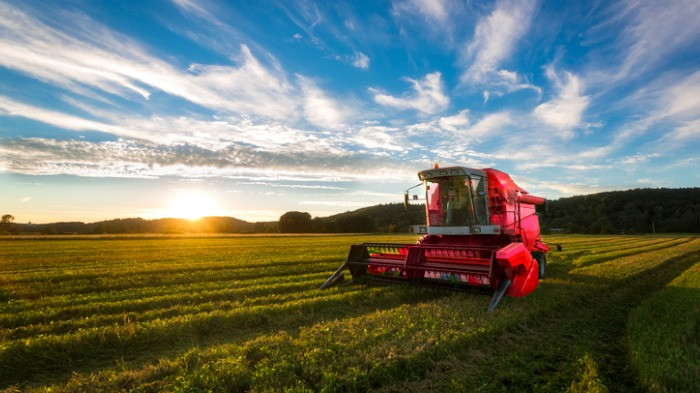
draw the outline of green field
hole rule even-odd
[[[389,392],[456,391],[698,391],[700,383],[700,238],[688,236],[548,236],[545,240],[563,244],[564,251],[549,253],[548,276],[531,296],[519,299],[505,298],[493,314],[485,314],[490,296],[473,293],[448,294],[402,286],[351,286],[320,291],[316,288],[343,262],[350,244],[368,241],[415,242],[415,236],[361,236],[115,237],[0,239],[0,388],[9,391],[290,391],[385,391]]]

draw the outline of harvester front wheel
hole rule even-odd
[[[533,258],[537,260],[539,268],[538,273],[538,278],[543,278],[545,277],[546,269],[546,254],[541,252],[532,252],[532,254]]]

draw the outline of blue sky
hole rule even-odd
[[[301,210],[318,217],[380,203],[401,201],[402,191],[418,182],[416,172],[434,164],[501,168],[531,193],[549,198],[639,187],[688,187],[700,185],[700,1],[588,1],[582,2],[513,0],[489,2],[424,0],[350,2],[173,0],[133,2],[73,0],[0,2],[0,205],[19,222],[90,221],[120,217],[230,215],[249,220],[275,220],[287,210]]]

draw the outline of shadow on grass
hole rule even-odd
[[[564,391],[581,378],[581,362],[583,358],[594,363],[601,383],[611,391],[623,391],[638,390],[638,378],[629,361],[625,333],[625,328],[629,313],[649,297],[695,263],[700,257],[700,251],[691,251],[638,274],[621,280],[613,280],[580,275],[571,275],[567,277],[579,285],[576,294],[571,294],[567,285],[546,285],[548,290],[540,292],[541,303],[533,304],[538,298],[525,304],[523,298],[518,305],[510,303],[514,307],[532,307],[532,312],[525,312],[503,324],[505,328],[447,343],[449,350],[439,349],[417,353],[413,356],[383,365],[383,370],[374,370],[381,378],[369,379],[375,388],[397,392],[438,390],[447,391]],[[496,319],[508,319],[510,315],[495,315]]]

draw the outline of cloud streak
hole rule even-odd
[[[398,97],[382,93],[377,89],[369,89],[374,95],[374,101],[381,105],[402,109],[412,109],[425,114],[434,114],[444,111],[449,105],[450,101],[449,97],[445,94],[440,72],[433,72],[425,76],[422,80],[418,80],[409,78],[403,78],[412,85],[413,93],[408,93]]]
[[[535,117],[544,123],[555,128],[559,131],[559,136],[568,139],[574,136],[573,129],[581,126],[583,115],[589,104],[589,97],[582,94],[584,89],[583,82],[576,76],[569,72],[564,72],[564,80],[557,75],[553,67],[549,66],[547,69],[547,76],[553,81],[554,85],[558,92],[558,96],[553,99],[538,106],[534,109],[533,114]]]
[[[88,89],[134,101],[138,96],[147,101],[157,90],[181,98],[205,108],[225,113],[242,114],[275,120],[296,121],[300,112],[308,116],[305,120],[317,126],[327,126],[329,121],[338,120],[319,117],[317,110],[299,110],[301,101],[308,109],[309,103],[323,94],[318,87],[309,90],[307,82],[297,86],[277,67],[266,67],[253,54],[246,44],[239,45],[236,65],[216,65],[192,64],[184,70],[151,55],[145,47],[128,37],[110,30],[79,14],[58,15],[58,19],[71,19],[70,32],[62,31],[6,4],[0,4],[0,34],[4,37],[0,44],[0,65],[48,83],[64,87],[79,95],[84,95]],[[330,99],[324,98],[326,106]]]
[[[515,74],[501,69],[502,64],[510,58],[515,51],[517,41],[528,31],[536,6],[536,1],[520,0],[502,0],[497,3],[492,13],[480,19],[476,26],[473,39],[465,46],[463,56],[466,62],[470,64],[461,77],[462,83],[471,84],[484,84],[494,81],[501,84],[518,85],[513,81],[519,79]]]
[[[101,177],[157,178],[167,176],[190,177],[210,177],[316,181],[382,180],[388,176],[394,179],[411,176],[411,171],[405,165],[386,156],[362,153],[330,154],[326,152],[280,152],[266,151],[243,145],[230,145],[224,148],[214,150],[186,144],[174,145],[161,145],[152,143],[123,140],[100,142],[93,142],[78,140],[56,140],[41,138],[8,139],[3,137],[0,141],[0,169],[22,174],[49,175],[65,174],[78,176]]]

